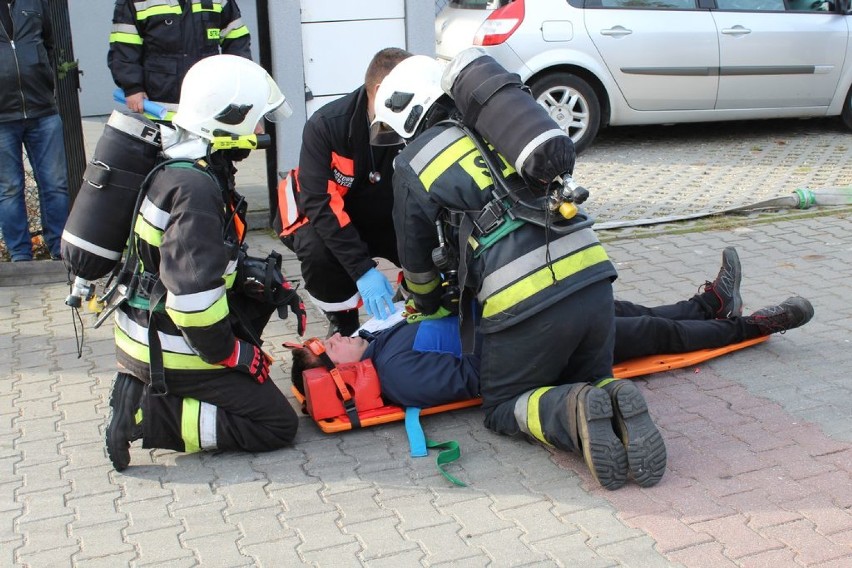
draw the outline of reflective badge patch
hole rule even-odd
[[[218,29],[208,29],[207,32],[207,38],[211,40],[219,40],[220,36],[220,30]]]

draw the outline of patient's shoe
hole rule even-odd
[[[740,293],[740,286],[742,275],[740,261],[735,247],[726,247],[722,254],[722,265],[716,279],[712,282],[706,282],[704,286],[704,292],[698,296],[706,305],[716,319],[724,319],[742,315],[742,301]]]
[[[775,333],[783,333],[788,330],[799,327],[807,323],[814,315],[813,305],[807,299],[800,297],[790,297],[779,305],[765,307],[744,318],[745,324],[755,326],[759,331],[759,335],[769,335]]]

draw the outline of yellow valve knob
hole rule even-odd
[[[571,202],[563,202],[558,209],[559,213],[567,220],[573,218],[577,214],[578,210],[577,206]]]
[[[95,313],[100,313],[103,309],[103,302],[99,301],[97,297],[92,297],[89,301],[87,305],[89,311]]]

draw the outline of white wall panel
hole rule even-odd
[[[354,20],[400,18],[405,18],[405,5],[404,0],[301,0],[301,19],[303,23]]]

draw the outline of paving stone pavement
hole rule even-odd
[[[798,293],[812,300],[816,313],[812,323],[760,345],[695,367],[637,380],[665,437],[669,455],[667,474],[658,486],[644,490],[633,484],[612,493],[597,487],[578,458],[485,430],[478,408],[425,417],[422,424],[430,438],[458,440],[463,456],[449,468],[469,486],[453,487],[435,470],[435,456],[411,459],[401,423],[326,436],[304,415],[294,447],[263,454],[182,454],[133,446],[131,468],[120,474],[111,469],[102,441],[115,365],[110,324],[93,330],[90,315],[77,324],[63,301],[68,288],[61,284],[0,288],[0,473],[0,566],[443,566],[742,566],[852,566],[852,385],[846,375],[851,362],[852,315],[846,283],[852,279],[852,233],[848,208],[796,215],[782,213],[673,232],[667,226],[642,232],[608,231],[603,236],[621,274],[615,285],[617,297],[652,305],[687,298],[717,273],[722,247],[736,245],[744,266],[743,293],[746,313]],[[281,342],[296,338],[294,322],[275,320],[265,335],[277,360],[272,379],[287,390],[289,371]],[[253,231],[249,241],[254,254],[285,249],[267,232]],[[326,330],[321,314],[310,306],[309,334],[320,335]],[[627,167],[623,176],[596,187],[620,185],[629,195],[634,171]],[[825,179],[849,179],[849,165],[837,162]],[[674,185],[691,176],[691,159],[683,158]],[[284,271],[297,276],[299,263],[288,253]],[[786,136],[786,130],[768,130],[763,143]],[[806,136],[799,155],[810,155]],[[84,338],[79,359],[75,334]],[[622,168],[613,150],[611,169]],[[848,134],[831,147],[850,143]],[[742,161],[736,149],[728,159]]]

